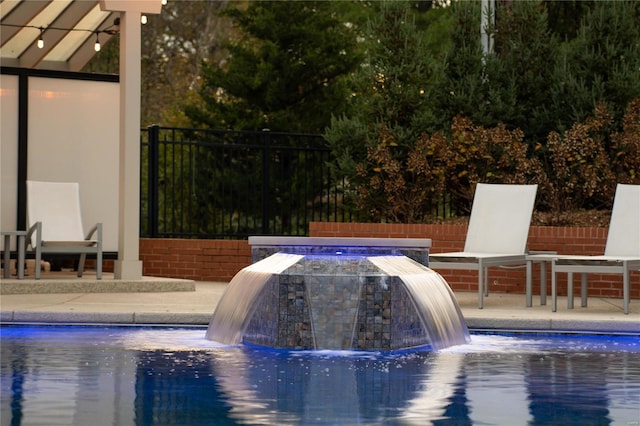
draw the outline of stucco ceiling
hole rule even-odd
[[[119,12],[101,11],[99,0],[2,0],[0,4],[0,65],[5,66],[28,68],[73,71],[80,71],[96,53],[95,47],[96,39],[103,45],[118,32]],[[38,41],[42,37],[43,47],[38,47]]]

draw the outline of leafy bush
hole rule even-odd
[[[446,167],[444,163],[447,146],[446,140],[441,132],[431,136],[422,134],[406,155],[397,155],[403,151],[389,130],[383,126],[380,130],[377,144],[369,147],[367,151],[366,162],[360,163],[356,166],[356,207],[363,212],[370,220],[412,223],[427,220],[441,200],[445,187],[445,173]]]
[[[547,140],[550,162],[550,193],[546,195],[553,210],[558,212],[575,209],[580,207],[591,208],[600,208],[607,205],[612,197],[615,189],[615,175],[610,168],[610,161],[605,144],[608,126],[612,123],[607,109],[601,103],[597,109],[594,117],[589,117],[583,122],[576,123],[562,134],[555,132],[550,133]]]
[[[447,169],[446,173],[447,191],[451,194],[453,211],[460,213],[466,213],[470,211],[476,184],[480,182],[491,183],[509,183],[513,184],[540,183],[545,182],[544,172],[538,158],[527,158],[527,145],[524,141],[524,133],[518,129],[509,130],[502,124],[489,128],[474,125],[468,118],[456,117],[453,121],[449,146],[445,156]]]
[[[474,125],[468,118],[456,117],[451,128],[451,137],[447,137],[444,132],[438,132],[433,135],[423,133],[404,156],[403,149],[385,127],[380,130],[377,144],[368,148],[366,161],[357,164],[356,205],[361,211],[366,212],[370,220],[410,223],[431,220],[438,211],[462,214],[469,212],[477,182],[512,183],[545,182],[541,164],[537,159],[527,157],[527,146],[523,141],[523,134],[520,130],[508,131],[503,124],[489,129]]]
[[[409,223],[434,220],[439,212],[443,211],[450,216],[469,214],[476,183],[539,184],[538,209],[554,214],[553,224],[562,224],[567,220],[566,212],[586,208],[611,209],[616,183],[640,183],[640,100],[633,100],[626,109],[623,131],[617,132],[611,129],[612,118],[604,104],[600,104],[593,115],[562,133],[552,132],[548,135],[546,149],[539,143],[530,154],[522,130],[509,130],[502,124],[488,128],[476,125],[468,118],[456,116],[449,132],[424,133],[409,147],[402,147],[386,127],[381,126],[376,143],[368,148],[365,161],[358,163],[354,180],[356,208],[370,220]]]
[[[613,169],[616,173],[617,181],[621,183],[640,184],[640,99],[634,99],[628,106],[623,121],[623,130],[620,132],[615,132],[611,135],[612,145],[611,149],[612,153]]]

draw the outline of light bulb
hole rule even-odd
[[[143,25],[147,23],[147,16],[145,15],[141,15],[141,22]]]
[[[101,50],[101,45],[99,39],[98,33],[96,33],[96,40],[94,45],[94,49],[97,53],[98,52]]]
[[[39,37],[37,41],[37,46],[40,50],[41,49],[44,47],[44,43],[43,36],[44,28],[40,27],[40,33]]]

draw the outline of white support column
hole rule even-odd
[[[101,10],[121,12],[120,26],[120,114],[119,171],[119,219],[118,242],[118,258],[115,265],[115,279],[137,280],[142,278],[142,263],[139,258],[140,194],[140,124],[141,72],[141,14],[160,14],[163,0],[100,0]]]

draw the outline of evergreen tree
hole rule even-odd
[[[482,51],[479,36],[480,6],[477,2],[460,2],[451,7],[456,19],[456,26],[451,46],[445,65],[445,78],[439,93],[439,108],[444,121],[443,127],[448,126],[454,116],[463,116],[482,126],[491,127],[502,123],[511,129],[521,129],[525,135],[525,140],[533,144],[545,139],[555,119],[554,112],[547,107],[553,67],[556,60],[557,41],[549,30],[547,16],[543,3],[535,0],[500,4],[496,11],[496,23],[487,29],[494,37],[495,52],[485,56]]]
[[[435,121],[431,98],[438,75],[425,41],[425,33],[417,29],[413,13],[408,2],[383,2],[374,6],[379,9],[369,24],[366,39],[366,58],[352,78],[352,95],[347,114],[334,116],[325,136],[336,158],[334,173],[338,176],[348,176],[351,191],[356,191],[359,186],[368,184],[369,178],[358,171],[364,163],[377,161],[384,157],[384,161],[402,164],[406,161],[420,135],[426,130],[433,130]],[[407,217],[407,212],[393,212],[396,218]],[[386,204],[385,196],[381,193],[379,205]],[[411,186],[411,178],[406,176],[407,185]],[[375,213],[376,218],[386,215]]]
[[[434,68],[424,44],[423,34],[418,32],[407,2],[384,2],[373,6],[379,10],[369,23],[366,38],[366,57],[351,79],[351,99],[348,106],[348,112],[344,114],[335,114],[325,136],[340,162],[342,171],[350,174],[354,169],[355,163],[365,158],[367,147],[376,144],[382,127],[393,136],[398,146],[406,148],[414,143],[416,138],[425,129],[421,123],[428,121],[424,117],[430,113],[430,98],[433,86]]]
[[[340,113],[348,96],[343,79],[360,61],[356,48],[356,38],[353,30],[338,19],[337,8],[342,7],[340,3],[317,1],[250,2],[246,9],[228,8],[226,12],[238,28],[237,38],[229,40],[226,46],[229,52],[228,62],[222,66],[208,64],[203,67],[201,74],[202,81],[200,93],[202,105],[193,104],[185,110],[193,125],[220,128],[259,130],[266,127],[272,130],[320,133],[328,123],[332,112]]]
[[[487,112],[488,101],[485,89],[485,72],[482,48],[480,42],[480,2],[456,2],[448,9],[453,17],[453,30],[450,43],[446,52],[443,64],[443,77],[439,82],[435,98],[436,108],[439,112],[439,128],[444,129],[449,128],[454,116],[471,117],[475,123],[482,125],[492,124],[493,118]]]
[[[575,39],[564,44],[561,51],[561,58],[555,71],[552,87],[552,100],[557,119],[556,130],[563,131],[570,128],[573,123],[580,122],[591,116],[600,102],[604,102],[613,117],[613,127],[620,130],[623,114],[628,105],[634,98],[640,98],[640,42],[640,2],[632,1],[618,1],[614,2],[597,2],[582,19],[582,23]]]
[[[561,1],[553,0],[543,0],[545,6],[548,12],[549,30],[562,41],[570,41],[576,37],[582,18],[593,5],[599,1],[591,0],[565,0]]]
[[[499,8],[496,20],[495,44],[496,48],[495,56],[490,58],[487,75],[488,92],[497,95],[490,100],[504,107],[492,108],[493,125],[502,122],[512,129],[519,129],[525,132],[525,140],[534,145],[545,140],[555,119],[555,112],[548,107],[549,88],[551,83],[558,45],[557,41],[548,28],[548,15],[542,2],[516,2],[508,7]]]

